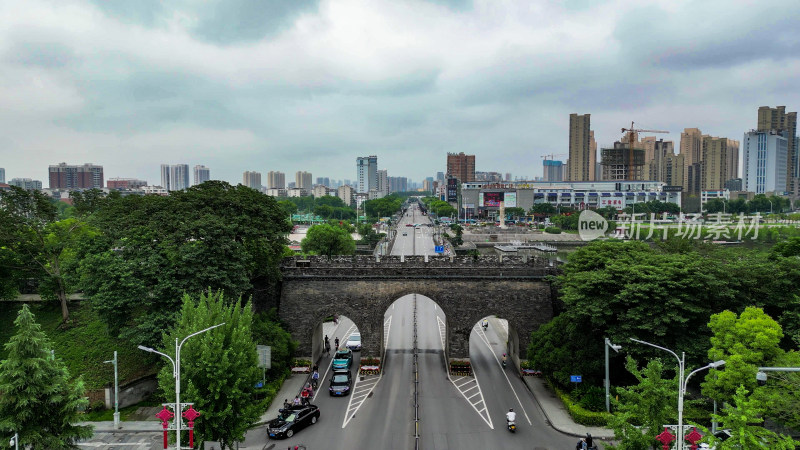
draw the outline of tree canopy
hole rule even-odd
[[[88,401],[84,396],[84,388],[81,380],[71,380],[67,369],[60,360],[51,356],[49,341],[26,304],[22,306],[15,321],[16,333],[5,346],[9,356],[0,363],[0,430],[5,435],[19,433],[20,448],[29,445],[36,448],[50,449],[77,448],[78,441],[92,436],[92,426],[77,425],[80,419],[80,411],[88,405]]]
[[[355,242],[348,230],[341,226],[329,224],[321,224],[310,227],[307,232],[306,236],[301,243],[303,252],[320,254],[330,257],[334,255],[351,255],[355,253]]]

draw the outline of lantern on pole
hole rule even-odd
[[[189,446],[194,449],[193,440],[193,434],[194,422],[196,418],[200,416],[200,414],[198,411],[194,410],[193,406],[190,405],[189,409],[188,409],[182,413],[182,416],[187,419],[188,423],[189,433]]]
[[[169,421],[174,417],[174,413],[170,412],[165,405],[160,412],[155,415],[157,418],[161,420],[163,429],[163,448],[167,450],[168,442],[168,432],[167,432],[169,425]]]
[[[696,450],[698,447],[697,441],[698,442],[704,437],[696,430],[695,426],[692,431],[685,436],[685,440],[690,443],[690,450]]]

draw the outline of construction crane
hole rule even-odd
[[[632,120],[630,128],[622,128],[621,131],[623,133],[628,133],[629,157],[627,171],[627,177],[633,180],[634,160],[634,137],[635,133],[669,133],[669,131],[660,130],[634,129],[634,123]]]
[[[546,155],[540,156],[546,160],[548,159],[548,156],[551,160],[555,160],[556,157],[564,156],[568,156],[568,154],[548,154]]]

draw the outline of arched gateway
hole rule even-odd
[[[383,354],[383,331],[384,313],[396,299],[408,294],[418,294],[431,298],[445,312],[447,323],[446,356],[450,358],[469,358],[469,333],[481,318],[492,314],[509,320],[509,354],[518,365],[520,352],[525,353],[531,332],[553,318],[553,288],[546,276],[558,274],[558,269],[547,259],[522,256],[508,257],[455,257],[393,256],[389,257],[343,256],[330,259],[325,257],[289,258],[282,261],[282,278],[278,308],[279,316],[289,327],[293,337],[300,343],[296,354],[317,360],[322,351],[321,322],[335,313],[352,319],[361,333],[364,356],[378,356]]]

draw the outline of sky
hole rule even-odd
[[[212,178],[239,183],[245,170],[286,172],[288,182],[299,169],[334,179],[355,179],[357,156],[377,155],[380,169],[418,181],[446,170],[446,152],[476,154],[476,170],[509,172],[514,176],[541,176],[543,154],[567,154],[569,113],[589,114],[599,147],[612,145],[626,125],[671,131],[657,136],[678,143],[683,128],[698,127],[703,133],[741,140],[743,133],[756,126],[757,106],[786,105],[791,112],[800,109],[800,13],[796,0],[611,1],[589,0],[532,1],[494,0],[171,0],[3,0],[0,4],[0,167],[6,168],[6,178],[25,177],[47,181],[48,164],[103,164],[106,177],[132,177],[160,184],[160,163],[210,166]]]

